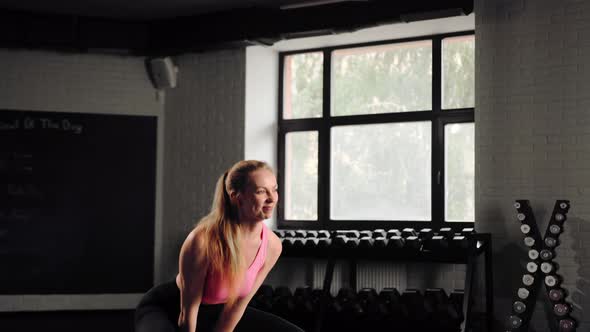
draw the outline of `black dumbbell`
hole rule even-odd
[[[307,230],[306,235],[307,238],[317,238],[319,233],[317,232],[319,231],[313,230]]]
[[[290,237],[284,237],[286,238],[281,238],[282,245],[284,249],[289,249],[293,247],[296,240],[296,238]]]
[[[294,239],[293,246],[294,249],[300,249],[304,247],[307,240],[306,238],[298,237]]]
[[[394,248],[398,249],[406,247],[405,246],[405,240],[404,238],[400,236],[394,235],[389,238],[387,245],[390,248]]]
[[[357,245],[361,248],[372,248],[374,245],[375,240],[372,237],[366,236],[359,239],[359,245]]]
[[[466,236],[468,236],[476,233],[475,229],[470,227],[468,228],[463,228],[461,231],[461,235]]]
[[[544,281],[547,286],[551,287],[555,287],[559,285],[560,285],[563,280],[561,276],[556,274],[550,274],[546,276],[545,275]]]
[[[412,236],[418,237],[417,236],[418,234],[414,228],[404,228],[402,231],[402,236],[405,238]]]
[[[373,235],[373,232],[370,230],[363,230],[359,232],[359,236],[357,237],[361,238],[366,237],[371,237],[372,239]]]
[[[359,238],[360,236],[360,232],[357,230],[349,230],[344,234],[349,238]]]
[[[305,245],[306,248],[312,249],[318,247],[319,241],[319,239],[317,238],[306,238]]]
[[[447,238],[448,239],[450,239],[455,235],[452,229],[453,228],[447,227],[442,227],[444,228],[440,228],[438,232],[437,232],[438,234],[443,236]]]
[[[345,247],[346,243],[348,240],[349,239],[345,236],[347,235],[340,234],[335,237],[332,242],[335,247],[339,247],[340,248]]]
[[[523,320],[522,322],[522,318],[517,315],[510,315],[508,321],[508,325],[510,329],[517,329],[521,327]]]
[[[422,245],[422,240],[417,236],[409,236],[405,238],[405,248],[408,248],[414,250],[420,250]]]
[[[424,241],[424,248],[431,251],[448,249],[447,248],[449,247],[449,243],[447,239],[444,236],[440,235],[435,235],[431,237],[431,238]]]
[[[557,263],[552,261],[550,262],[543,262],[540,267],[541,271],[546,274],[553,273],[557,271],[559,267]]]
[[[543,260],[546,261],[548,261],[554,258],[554,252],[548,249],[544,249],[539,253],[539,257]]]
[[[535,244],[535,240],[534,238],[530,236],[526,236],[523,241],[525,245],[525,246],[529,247],[533,247]]]
[[[570,317],[566,317],[568,318],[561,319],[559,322],[559,331],[562,332],[570,332],[575,330],[576,326],[577,325],[575,320]]]
[[[561,225],[562,224],[565,222],[567,218],[565,214],[561,212],[556,212],[552,217],[551,223],[556,223]]]
[[[555,302],[559,302],[564,300],[567,295],[566,290],[562,288],[556,287],[558,288],[553,288],[549,290],[548,295],[551,301]]]
[[[391,330],[393,326],[400,331],[408,331],[409,329],[407,308],[403,305],[400,294],[396,288],[383,288],[379,294],[378,299],[378,307],[379,315],[381,318],[381,325],[378,331],[384,331]]]
[[[452,237],[450,244],[451,249],[452,248],[459,249],[465,249],[469,247],[469,241],[466,235],[456,235]]]
[[[527,308],[526,304],[522,301],[515,301],[513,304],[513,309],[514,313],[518,315],[523,313],[525,312]]]
[[[314,313],[316,312],[317,306],[314,302],[313,297],[313,291],[311,287],[307,286],[303,287],[297,287],[293,295],[294,299],[294,306],[293,323],[307,330],[312,330],[315,319]]]
[[[427,316],[426,311],[424,305],[424,298],[422,294],[419,290],[415,289],[408,289],[403,292],[401,298],[404,305],[407,309],[409,323],[413,325],[416,331],[420,331],[427,330],[429,326],[427,320]]]
[[[373,232],[373,238],[383,237],[387,237],[387,232],[383,229],[375,229]]]
[[[419,230],[418,235],[423,241],[426,241],[430,239],[435,235],[431,228],[423,228]]]
[[[401,232],[397,229],[391,229],[387,231],[387,237],[390,238],[393,236],[402,236]]]
[[[460,290],[456,289],[449,294],[449,301],[450,303],[458,314],[459,316],[459,323],[463,321],[464,317],[463,312],[464,290]]]
[[[318,236],[316,237],[321,238],[330,238],[331,236],[329,231],[325,230],[321,230],[319,231],[318,232]]]
[[[295,231],[296,235],[296,237],[303,238],[305,238],[307,235],[307,230],[304,230],[300,229]]]
[[[275,288],[274,292],[272,308],[272,313],[283,318],[287,320],[293,320],[294,307],[295,307],[293,296],[289,288],[285,286],[279,286]]]
[[[550,224],[549,227],[549,233],[555,235],[553,236],[558,236],[562,231],[562,227],[560,225],[556,224]]]
[[[317,248],[326,248],[332,245],[332,239],[328,238],[320,238],[318,239]]]
[[[459,315],[449,300],[447,295],[443,288],[427,288],[424,293],[424,306],[428,317],[427,320],[431,322],[430,330],[435,331],[454,331],[458,330],[460,322],[459,321]]]
[[[273,230],[273,231],[277,236],[277,237],[281,238],[285,237],[285,233],[284,230]]]
[[[529,274],[524,274],[522,278],[522,281],[525,286],[530,286],[534,284],[535,279],[533,275]]]
[[[559,317],[564,317],[570,313],[571,311],[571,307],[569,304],[565,303],[557,303],[553,305],[553,313]]]
[[[383,248],[387,247],[388,243],[388,239],[385,237],[378,237],[374,239],[374,246],[378,248]]]
[[[549,248],[554,248],[556,247],[560,244],[558,239],[556,237],[548,236],[544,238],[545,245]]]
[[[284,237],[297,237],[296,231],[294,230],[285,230],[284,233]]]
[[[530,291],[529,289],[525,287],[520,287],[517,292],[517,296],[522,300],[526,300],[529,296],[530,295]]]
[[[539,267],[538,264],[532,261],[527,263],[526,268],[529,273],[533,274],[537,271]]]
[[[358,247],[360,243],[360,239],[358,238],[348,238],[348,239],[345,244],[345,247],[353,249]]]
[[[250,305],[257,309],[267,312],[272,312],[273,294],[273,290],[272,286],[266,284],[262,284],[259,288],[256,293],[251,300]]]
[[[355,291],[349,288],[341,288],[336,296],[335,301],[340,309],[340,316],[341,322],[345,325],[338,331],[357,331],[363,327],[359,323],[361,322],[361,318],[364,312],[362,308],[359,303],[357,295]]]
[[[363,288],[357,294],[358,298],[358,302],[362,309],[362,314],[361,314],[359,323],[365,329],[369,331],[374,331],[379,330],[382,319],[379,313],[378,294],[374,288]]]

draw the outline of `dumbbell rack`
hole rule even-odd
[[[576,331],[577,323],[571,316],[573,306],[565,300],[567,292],[560,284],[561,276],[557,274],[558,266],[554,260],[556,255],[556,248],[560,245],[559,236],[563,231],[570,205],[569,200],[557,200],[554,207],[545,235],[541,238],[541,233],[537,225],[533,211],[528,200],[517,200],[514,205],[517,211],[517,218],[520,223],[521,232],[524,236],[524,243],[528,250],[528,256],[530,260],[527,264],[526,271],[523,275],[522,280],[523,285],[519,288],[514,300],[511,314],[508,319],[508,327],[511,332],[524,332],[529,330],[530,321],[537,301],[541,286],[544,284],[545,291],[552,305],[553,318],[549,325],[550,331],[565,331],[572,332]]]
[[[312,248],[303,246],[283,248],[282,257],[307,258],[322,259],[328,261],[322,287],[324,293],[314,331],[320,332],[327,305],[327,300],[330,292],[336,261],[347,261],[350,265],[350,277],[352,289],[356,288],[356,269],[358,260],[384,260],[392,262],[423,262],[457,264],[466,264],[464,299],[462,308],[464,320],[461,324],[461,332],[472,331],[473,318],[471,298],[473,290],[473,283],[476,271],[477,258],[483,254],[484,258],[484,264],[486,308],[486,323],[488,332],[492,330],[493,296],[492,263],[492,250],[491,233],[474,233],[466,236],[466,244],[460,247],[450,247],[443,250],[427,250],[422,247],[414,248],[399,248],[359,247],[353,248],[331,245],[321,248]],[[335,231],[331,231],[331,238],[334,238]]]

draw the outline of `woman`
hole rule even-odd
[[[155,287],[144,296],[136,311],[136,332],[175,331],[191,332],[260,331],[302,332],[299,328],[283,319],[247,306],[249,302],[279,257],[282,248],[279,238],[264,225],[263,221],[271,216],[278,199],[276,178],[268,165],[262,161],[247,160],[238,162],[221,176],[217,182],[213,205],[210,213],[202,219],[187,237],[180,251],[179,264],[179,273],[174,281]]]

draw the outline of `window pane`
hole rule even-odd
[[[336,116],[349,115],[415,111],[431,109],[432,84],[432,41],[419,41],[421,42],[402,43],[347,49],[334,51],[332,57],[332,97],[331,114]]]
[[[450,221],[465,222],[474,221],[474,123],[462,123],[445,125],[445,220]]]
[[[286,56],[284,61],[283,115],[283,119],[312,118],[322,116],[323,84],[323,52],[316,52],[314,53],[309,53]]]
[[[365,125],[340,126],[332,128],[331,147],[331,219],[366,220],[406,220],[427,221],[431,220],[431,123],[427,121]]]
[[[308,131],[306,132],[295,132],[286,134],[285,161],[285,195],[284,199],[285,215],[285,219],[290,220],[317,220],[318,174],[318,131]]]
[[[449,38],[443,39],[442,50],[442,68],[443,66],[442,81],[443,88],[442,95],[442,109],[465,108],[470,108],[474,107],[474,60],[475,40],[473,35],[467,36]]]

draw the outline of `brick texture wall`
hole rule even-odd
[[[179,69],[178,87],[167,91],[165,110],[164,187],[163,198],[162,248],[156,260],[160,262],[161,269],[156,281],[167,280],[175,276],[178,270],[178,256],[180,247],[186,236],[200,218],[209,212],[212,201],[215,183],[220,175],[229,167],[244,157],[245,89],[245,50],[232,50],[178,56],[175,61]]]
[[[574,315],[583,323],[578,331],[590,331],[590,319],[586,313],[590,304],[590,269],[585,265],[589,262],[590,232],[590,113],[588,109],[590,102],[590,3],[586,1],[564,0],[560,1],[540,0],[475,0],[476,22],[476,226],[478,231],[493,233],[497,331],[501,331],[505,320],[510,313],[511,302],[520,284],[527,258],[513,204],[515,199],[529,199],[543,234],[556,199],[570,199],[571,207],[557,254],[561,274],[570,293],[568,299],[574,306]],[[549,331],[543,302],[539,302],[532,323],[536,331]]]

